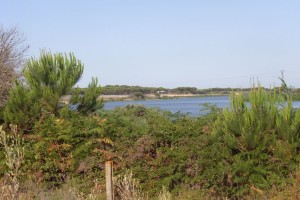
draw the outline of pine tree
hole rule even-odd
[[[67,94],[71,89],[79,80],[82,75],[84,67],[80,61],[76,59],[73,53],[67,54],[64,55],[60,53],[52,55],[50,52],[42,52],[39,60],[32,58],[28,60],[24,69],[24,75],[29,86],[31,90],[33,90],[37,92],[41,103],[44,109],[53,113],[57,113],[59,101],[61,96]]]
[[[37,100],[37,95],[34,90],[29,90],[21,81],[17,81],[16,84],[15,89],[11,90],[9,99],[4,110],[4,117],[5,121],[19,125],[23,124],[27,124],[35,120],[39,115],[41,110],[41,106]]]
[[[101,88],[98,86],[98,82],[97,78],[92,78],[92,82],[89,85],[84,95],[80,95],[80,90],[77,88],[71,100],[71,103],[74,104],[78,104],[77,111],[86,114],[88,114],[97,110],[103,107],[103,103],[102,100],[97,100],[97,99],[101,92]]]
[[[83,65],[80,61],[76,59],[73,53],[63,55],[62,53],[54,54],[50,52],[42,52],[39,59],[32,58],[27,61],[24,69],[23,70],[23,74],[26,80],[26,84],[24,84],[19,81],[14,89],[10,93],[10,97],[6,107],[5,106],[4,115],[5,121],[17,124],[26,124],[32,121],[36,118],[43,112],[56,114],[58,113],[60,97],[70,91],[73,86],[78,82],[83,72]]]

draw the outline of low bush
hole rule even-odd
[[[21,169],[24,173],[19,180],[24,189],[25,182],[31,181],[37,184],[44,191],[55,191],[60,194],[62,187],[66,186],[71,179],[74,183],[71,188],[76,188],[78,194],[88,195],[94,186],[94,180],[98,180],[98,189],[105,191],[104,162],[111,159],[114,163],[114,170],[115,176],[122,177],[127,169],[131,169],[133,173],[129,176],[131,180],[139,180],[138,192],[145,194],[150,198],[155,199],[164,186],[165,191],[160,198],[170,198],[170,194],[166,191],[170,191],[174,199],[193,199],[197,194],[209,199],[228,198],[234,199],[271,198],[277,195],[291,192],[297,183],[297,173],[300,159],[299,157],[300,111],[293,109],[291,97],[282,95],[277,89],[266,91],[259,87],[253,87],[247,98],[241,93],[232,94],[230,107],[222,110],[210,105],[206,106],[209,111],[206,115],[199,117],[192,117],[179,113],[173,114],[169,112],[141,106],[129,106],[105,112],[81,113],[71,110],[66,106],[60,109],[57,115],[45,112],[35,120],[32,127],[20,135],[24,138],[25,162]],[[1,154],[0,168],[5,169],[5,156]]]
[[[292,172],[294,172],[299,164],[299,153],[300,115],[300,111],[292,109],[292,102],[290,98],[286,99],[275,89],[268,93],[259,86],[253,88],[249,95],[249,103],[246,102],[242,93],[231,95],[231,106],[223,111],[219,116],[214,125],[212,135],[215,141],[220,143],[223,147],[219,149],[223,152],[228,151],[229,155],[224,156],[220,154],[216,165],[226,165],[226,171],[224,172],[225,167],[222,167],[218,177],[213,177],[213,184],[218,185],[218,189],[225,188],[221,191],[227,191],[228,194],[221,193],[221,195],[227,195],[240,198],[248,194],[252,191],[265,191],[276,185],[279,188],[285,187],[289,182],[289,178]],[[217,168],[213,171],[218,171]]]

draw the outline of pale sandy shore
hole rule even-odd
[[[101,98],[106,101],[109,100],[132,100],[133,98],[129,95],[100,95],[99,98]],[[184,97],[196,97],[201,95],[189,94],[160,94],[160,97],[163,98],[177,98]],[[154,94],[145,94],[145,98],[150,99],[157,99],[157,96]]]
[[[102,99],[105,101],[109,101],[126,100],[133,100],[132,96],[128,95],[100,95],[98,98],[98,100]],[[160,94],[160,98],[174,98],[191,97],[198,97],[203,95],[187,94]],[[71,95],[66,95],[61,98],[61,102],[68,104],[69,104],[71,97]],[[154,94],[146,94],[145,97],[147,99],[157,99],[157,96]]]
[[[108,100],[118,100],[121,99],[119,100],[124,99],[128,99],[131,97],[128,95],[101,95],[97,98],[99,99]]]
[[[169,98],[174,97],[194,97],[199,96],[201,95],[191,94],[162,94],[159,96],[164,97],[171,97]]]

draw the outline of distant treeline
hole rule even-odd
[[[134,93],[151,94],[158,94],[156,93],[165,94],[196,94],[203,95],[208,94],[206,95],[213,94],[229,94],[233,91],[237,91],[248,92],[250,91],[250,88],[215,88],[203,89],[199,89],[195,87],[179,87],[171,89],[162,87],[144,87],[138,86],[118,85],[107,85],[102,87],[102,94],[105,95],[129,95]],[[80,88],[81,93],[84,94],[86,89],[87,88]]]

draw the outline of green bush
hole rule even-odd
[[[283,97],[279,90],[265,90],[259,87],[253,87],[247,98],[241,93],[232,94],[230,107],[223,110],[218,109],[214,106],[207,105],[208,114],[198,117],[192,117],[179,113],[173,114],[169,112],[141,106],[128,106],[110,111],[89,114],[71,111],[67,106],[60,108],[57,115],[51,113],[43,112],[41,117],[35,119],[31,128],[24,133],[25,141],[25,158],[26,162],[24,166],[24,180],[33,180],[49,188],[60,187],[70,177],[79,187],[84,186],[84,192],[89,190],[95,179],[104,184],[104,161],[113,159],[114,165],[114,172],[116,176],[123,173],[127,169],[131,169],[135,177],[140,180],[141,189],[147,192],[151,196],[155,196],[163,186],[174,194],[186,195],[182,192],[188,189],[191,193],[207,194],[207,198],[262,198],[267,196],[266,191],[274,188],[278,191],[291,184],[299,165],[299,155],[300,111],[292,108],[291,100],[288,95]],[[3,166],[3,154],[1,158],[0,166]]]
[[[231,95],[231,103],[230,108],[225,109],[215,122],[213,132],[215,140],[221,142],[222,146],[221,151],[229,148],[231,156],[229,157],[220,156],[219,163],[227,163],[229,170],[221,179],[214,179],[214,184],[220,184],[219,188],[225,187],[228,191],[230,196],[240,197],[250,193],[252,187],[261,190],[267,190],[273,186],[282,187],[287,184],[290,173],[294,171],[298,165],[299,157],[298,153],[300,128],[300,111],[292,109],[292,101],[288,96],[286,101],[282,94],[274,89],[268,93],[259,86],[253,88],[249,95],[249,105],[245,100],[243,94],[239,93]],[[227,177],[231,177],[231,188],[227,188],[227,184],[222,184]]]

